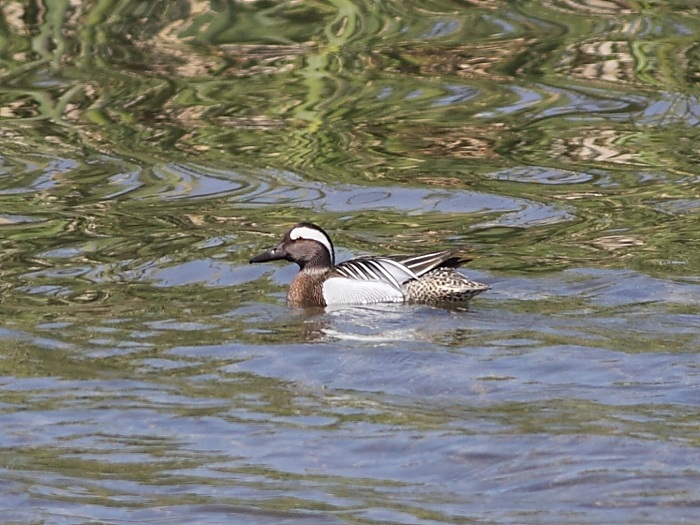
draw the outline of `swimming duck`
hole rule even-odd
[[[335,264],[335,252],[329,235],[317,225],[307,222],[300,222],[289,230],[277,246],[250,259],[249,263],[259,263],[277,260],[286,260],[298,264],[300,270],[290,284],[287,295],[287,305],[295,307],[322,307],[334,305],[397,302],[434,304],[439,303],[466,303],[475,296],[489,289],[488,285],[469,280],[454,269],[470,260],[459,256],[460,248],[409,256],[365,256]]]

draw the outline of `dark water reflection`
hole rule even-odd
[[[699,504],[700,232],[696,141],[699,18],[692,5],[608,1],[328,3],[265,2],[123,2],[6,2],[0,9],[2,155],[0,159],[0,521],[11,523],[577,523],[696,523]],[[340,259],[364,253],[403,253],[466,244],[474,254],[468,275],[493,287],[466,310],[390,305],[303,311],[284,307],[284,291],[296,269],[288,265],[248,265],[246,260],[300,220],[316,221],[332,233]]]

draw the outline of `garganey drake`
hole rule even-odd
[[[467,303],[472,297],[489,289],[488,285],[471,281],[454,269],[471,260],[458,257],[461,248],[411,256],[364,256],[336,264],[333,245],[329,236],[322,228],[307,222],[301,222],[289,230],[277,246],[250,259],[251,264],[283,259],[298,264],[300,269],[288,288],[287,304],[296,307],[323,307],[331,305],[391,302],[426,303]]]

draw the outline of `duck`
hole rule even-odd
[[[489,289],[489,285],[472,281],[455,269],[472,259],[460,257],[464,247],[416,255],[362,256],[336,264],[334,247],[330,237],[321,227],[309,222],[300,222],[287,231],[278,245],[249,259],[249,263],[262,263],[279,260],[285,260],[298,264],[299,271],[290,284],[287,293],[287,304],[291,307],[324,307],[338,305],[356,305],[378,303],[466,304],[475,296]]]

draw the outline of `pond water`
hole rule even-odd
[[[700,522],[700,119],[700,12],[696,2],[615,0],[328,2],[263,1],[4,2],[1,6],[0,297],[0,518],[3,523],[390,523],[619,524]],[[357,255],[420,252],[467,245],[473,258],[465,273],[493,287],[463,310],[389,304],[300,311],[284,305],[285,290],[297,269],[286,262],[249,266],[248,257],[274,244],[289,227],[300,220],[314,221],[331,233],[340,260]]]

